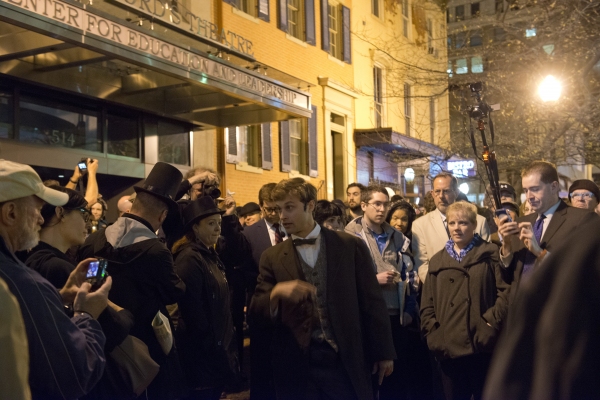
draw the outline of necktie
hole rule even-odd
[[[316,242],[316,238],[311,238],[313,239],[294,239],[293,242],[294,246],[311,245],[315,244]]]
[[[443,220],[443,223],[449,239],[450,239],[451,236],[450,235],[447,222],[447,218],[446,220]]]
[[[525,259],[522,276],[524,276],[529,274],[532,271],[536,261],[536,256],[532,253],[528,251],[526,254]],[[546,217],[543,213],[537,220],[534,225],[533,228],[534,235],[538,243],[541,244],[541,240],[543,228],[543,222]]]
[[[275,244],[278,244],[282,242],[282,237],[279,223],[275,223],[274,225],[273,223],[275,242]]]

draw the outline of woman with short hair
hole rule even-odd
[[[421,302],[421,328],[430,350],[434,355],[440,367],[444,392],[446,399],[480,399],[492,352],[507,314],[507,293],[509,286],[504,278],[505,270],[500,260],[498,246],[487,242],[475,234],[477,209],[474,205],[460,200],[449,206],[446,213],[450,237],[444,249],[434,255],[429,264],[428,276],[424,284]]]

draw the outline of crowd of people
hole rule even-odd
[[[457,178],[444,171],[435,176],[422,208],[378,185],[349,184],[346,199],[318,200],[316,188],[300,177],[262,185],[255,201],[238,207],[231,193],[221,198],[219,173],[205,167],[193,168],[185,177],[173,165],[157,162],[145,181],[118,201],[119,219],[107,222],[107,206],[96,183],[97,160],[87,159],[86,178],[78,166],[65,188],[55,181],[42,182],[32,167],[0,159],[0,353],[2,360],[0,399],[220,399],[226,391],[238,391],[249,377],[250,399],[455,399],[600,398],[598,349],[594,334],[600,332],[595,306],[600,286],[598,258],[600,188],[590,180],[577,180],[569,187],[567,199],[561,199],[557,168],[548,162],[534,161],[522,171],[523,205],[511,183],[499,182],[500,207],[487,198],[482,208],[460,197]],[[244,364],[244,340],[249,335],[250,359]]]

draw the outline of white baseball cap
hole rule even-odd
[[[3,202],[34,195],[48,203],[55,206],[61,206],[67,203],[69,199],[68,194],[44,186],[39,176],[30,166],[1,159],[0,160],[0,202]]]

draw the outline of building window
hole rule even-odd
[[[449,76],[449,78],[452,78],[453,76],[453,68],[452,61],[449,60],[448,63],[447,72]]]
[[[257,0],[234,0],[234,4],[233,5],[238,9],[254,17],[257,17],[257,3],[256,5]]]
[[[294,37],[303,41],[305,40],[304,25],[304,0],[287,0],[288,11],[288,22],[288,34]]]
[[[238,140],[238,147],[239,161],[248,165],[256,167],[262,167],[261,152],[261,125],[250,125],[248,126],[243,126],[238,128],[239,135]]]
[[[307,151],[307,128],[306,119],[295,119],[293,120],[289,120],[290,146],[290,154],[291,168],[293,171],[297,171],[301,174],[308,175]]]
[[[383,12],[381,1],[383,0],[371,0],[371,4],[372,14],[377,17],[380,18],[382,17],[382,10]]]
[[[435,100],[432,96],[429,101],[430,115],[430,143],[434,144],[435,140],[436,115],[436,107]]]
[[[107,153],[117,155],[135,158],[140,158],[139,150],[140,144],[139,138],[140,136],[139,118],[135,117],[117,114],[111,111],[106,113],[107,144]]]
[[[431,19],[427,19],[426,21],[427,35],[427,41],[428,53],[430,54],[434,54],[433,39],[433,22]]]
[[[495,9],[497,13],[501,13],[504,12],[504,0],[495,0]]]
[[[343,60],[343,55],[342,32],[343,27],[342,26],[341,10],[339,6],[328,3],[328,13],[329,45],[329,54],[338,59]]]
[[[483,73],[484,71],[482,58],[481,56],[471,57],[471,72],[474,73]]]
[[[464,32],[460,32],[456,34],[456,38],[455,43],[456,49],[464,48],[466,45],[466,33]]]
[[[456,74],[467,74],[468,72],[467,59],[465,58],[461,59],[457,59],[456,62],[456,70],[455,68]]]
[[[473,47],[481,46],[483,44],[482,33],[479,29],[475,31],[471,32],[470,39],[470,46]]]
[[[383,72],[381,68],[375,65],[373,69],[374,85],[374,98],[375,120],[375,125],[378,129],[383,126]]]
[[[549,55],[552,55],[553,51],[554,53],[555,46],[552,44],[547,44],[549,45],[545,45],[542,47],[544,51],[545,52]],[[0,137],[2,137],[1,134]]]
[[[526,29],[525,33],[525,37],[529,38],[530,37],[535,37],[537,32],[536,33],[536,28],[528,28],[530,29]]]
[[[465,16],[465,9],[464,5],[460,5],[455,8],[455,21],[463,21]]]
[[[175,123],[163,121],[158,121],[158,149],[159,147],[158,161],[182,165],[190,165],[190,127]]]
[[[494,40],[497,42],[501,42],[505,40],[506,38],[506,31],[501,27],[494,27]]]
[[[403,28],[403,35],[407,38],[409,38],[409,27],[410,29],[409,22],[409,9],[408,0],[402,0],[402,8]]]
[[[97,152],[103,152],[103,143],[102,136],[99,126],[99,112],[93,109],[57,102],[49,99],[41,99],[37,97],[21,96],[19,107],[20,122],[19,131],[19,141],[37,144],[87,150]]]
[[[448,49],[452,49],[453,42],[452,35],[448,35],[447,38],[447,45]]]
[[[472,3],[470,8],[471,10],[471,17],[474,18],[478,17],[480,14],[480,3],[478,2],[474,3]]]
[[[405,125],[405,133],[407,136],[411,136],[411,114],[412,112],[411,85],[405,82],[404,87],[404,103]]]
[[[8,139],[12,139],[14,137],[13,128],[14,124],[13,109],[13,95],[10,91],[6,90],[0,90],[0,138]]]

